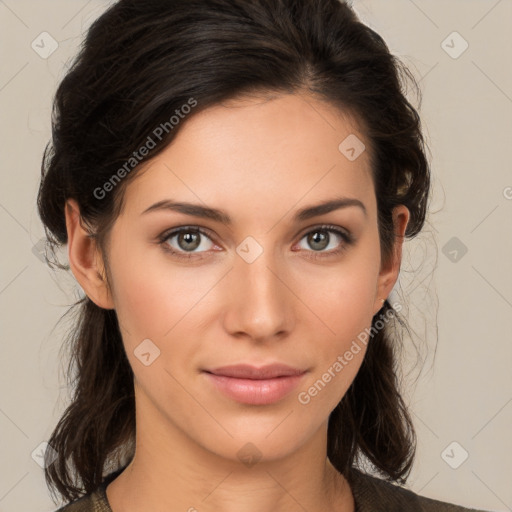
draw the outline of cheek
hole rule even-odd
[[[207,316],[208,298],[215,296],[215,286],[219,284],[219,277],[211,270],[204,270],[182,267],[173,267],[161,257],[150,264],[137,264],[137,257],[117,258],[113,279],[116,284],[115,304],[127,356],[138,380],[143,381],[150,375],[154,378],[154,372],[146,372],[147,368],[142,366],[136,355],[142,353],[142,347],[148,346],[158,357],[156,367],[176,368],[176,361],[194,361],[202,338],[203,330],[200,322]],[[179,362],[177,368],[182,369]],[[164,381],[169,377],[163,376]]]
[[[340,349],[355,336],[371,324],[378,278],[378,270],[375,257],[366,255],[362,252],[354,252],[349,259],[345,260],[337,267],[325,268],[306,273],[302,279],[301,294],[306,304],[323,325],[322,334],[332,348]],[[317,327],[319,322],[314,322]]]
[[[302,296],[306,298],[305,302],[316,318],[308,315],[304,320],[303,328],[308,331],[308,338],[315,339],[317,364],[313,373],[304,387],[300,390],[303,394],[297,397],[300,404],[310,404],[323,410],[332,410],[342,398],[356,376],[363,361],[369,338],[369,332],[372,322],[374,302],[378,276],[378,251],[373,244],[369,244],[364,250],[356,251],[335,270],[310,272],[303,281]]]
[[[115,285],[115,304],[118,317],[122,320],[126,330],[135,335],[146,337],[161,337],[166,333],[197,303],[204,292],[205,284],[203,278],[200,282],[193,270],[188,269],[167,263],[165,257],[158,248],[144,249],[139,250],[135,247],[128,253],[119,249],[123,244],[119,244],[116,253],[112,255],[112,272]],[[206,277],[206,281],[213,280]]]
[[[331,282],[327,292],[311,298],[316,304],[321,323],[315,322],[318,332],[310,332],[308,337],[315,340],[316,350],[315,367],[311,375],[299,391],[297,398],[299,404],[314,409],[320,417],[332,411],[343,397],[356,376],[363,361],[367,346],[369,329],[371,325],[372,315],[371,302],[374,285],[371,281],[359,279],[354,274],[350,278]]]

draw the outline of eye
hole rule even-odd
[[[187,259],[194,258],[201,253],[206,252],[212,248],[213,243],[207,232],[200,228],[189,226],[184,226],[165,233],[159,237],[159,242],[165,250],[178,257]],[[201,238],[205,238],[209,240],[210,244],[206,243],[206,248]],[[174,245],[168,241],[175,239]],[[195,249],[203,249],[198,251]]]
[[[312,250],[307,247],[304,248],[311,254],[306,257],[314,258],[327,257],[337,255],[341,253],[354,243],[353,236],[347,231],[341,229],[336,226],[326,225],[321,225],[306,233],[300,240],[306,240],[306,242]],[[330,250],[324,250],[330,247]],[[337,244],[336,239],[338,239]]]
[[[178,258],[189,259],[201,259],[205,256],[201,253],[208,253],[215,246],[208,232],[203,229],[196,226],[183,226],[166,232],[158,238],[159,244],[162,245],[163,249]],[[328,225],[321,225],[307,232],[301,239],[306,241],[312,249],[306,248],[306,257],[314,259],[328,257],[337,255],[344,251],[354,243],[354,238],[350,233],[336,226]],[[206,247],[202,237],[207,240]],[[324,250],[332,246],[330,250]],[[337,238],[339,242],[335,243]]]

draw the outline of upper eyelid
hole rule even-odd
[[[212,242],[216,244],[215,237],[210,229],[195,225],[182,225],[165,231],[160,237],[161,240],[165,241],[175,236],[181,232],[187,232],[187,230],[199,232],[200,234],[209,238]],[[301,237],[298,239],[301,239],[312,231],[317,230],[323,230],[333,232],[339,236],[341,236],[335,231],[339,231],[352,240],[353,236],[349,230],[341,226],[332,225],[324,223],[325,224],[315,224],[305,228],[298,233],[295,237]]]
[[[297,236],[303,236],[308,233],[312,231],[318,230],[333,231],[340,231],[347,235],[347,236],[351,236],[351,231],[344,227],[331,224],[327,223],[320,224],[316,224],[307,228],[304,228],[304,230],[301,230]]]
[[[206,236],[213,241],[215,237],[209,229],[198,226],[192,225],[188,225],[184,226],[180,226],[167,230],[162,233],[159,238],[165,240],[175,236],[181,232],[185,232],[192,231],[198,232],[202,235]]]

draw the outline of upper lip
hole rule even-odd
[[[283,364],[272,364],[260,367],[256,367],[249,364],[237,364],[239,365],[234,365],[219,367],[214,369],[206,370],[208,373],[235,378],[257,379],[257,380],[274,378],[284,376],[290,376],[303,374],[306,371]]]

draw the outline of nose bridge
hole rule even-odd
[[[291,293],[284,284],[285,276],[281,276],[280,266],[275,256],[275,252],[269,247],[264,248],[253,239],[246,240],[238,246],[229,284],[231,299],[227,315],[228,323],[225,327],[232,332],[244,332],[254,338],[267,338],[291,328],[292,314]]]

